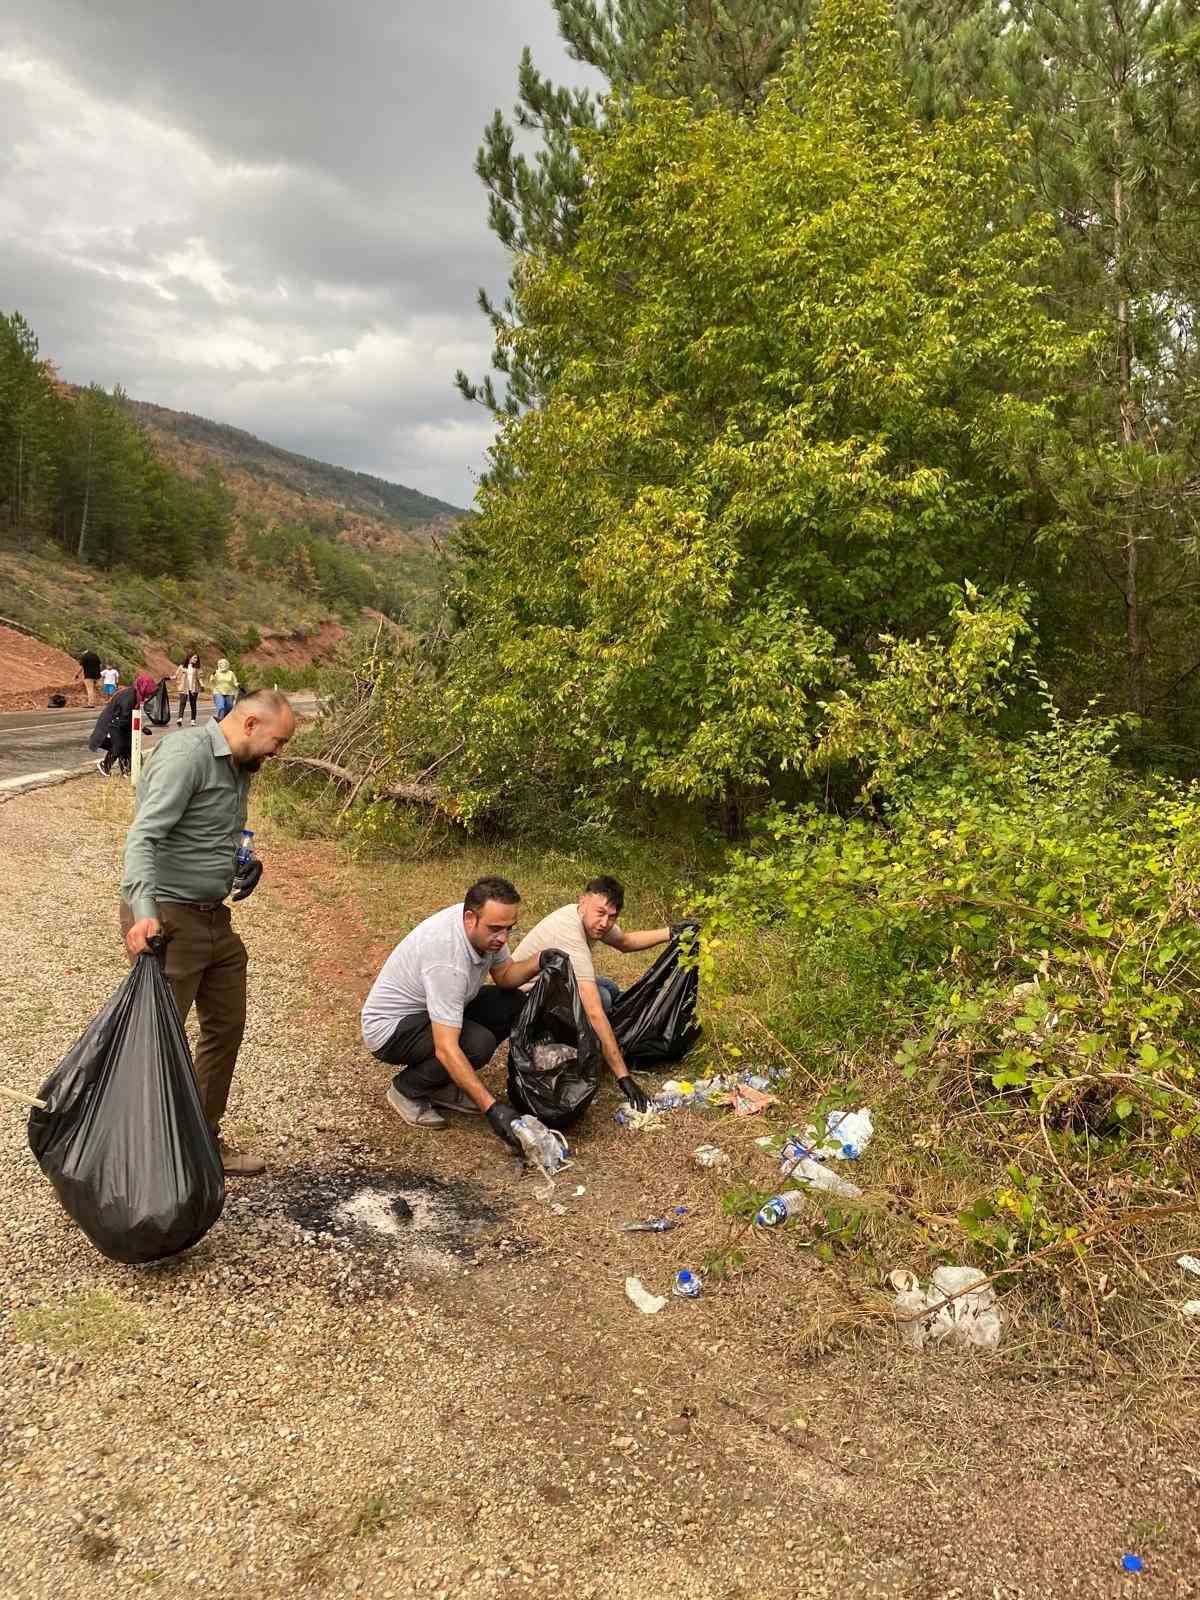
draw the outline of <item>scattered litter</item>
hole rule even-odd
[[[548,1128],[536,1117],[528,1114],[513,1120],[512,1127],[520,1142],[527,1160],[538,1168],[548,1178],[552,1178],[569,1163],[569,1147],[564,1134]]]
[[[667,1304],[666,1297],[652,1295],[645,1288],[637,1276],[628,1276],[625,1280],[625,1293],[638,1310],[645,1314],[654,1314],[660,1312]]]
[[[1182,1304],[1180,1308],[1182,1315],[1186,1318],[1200,1318],[1200,1300],[1192,1300]]]
[[[802,1157],[786,1167],[781,1163],[781,1171],[795,1181],[807,1185],[811,1188],[832,1194],[845,1199],[859,1198],[862,1194],[861,1188],[830,1170],[819,1161],[809,1157]]]
[[[748,1074],[742,1080],[746,1085],[754,1089],[762,1091],[768,1090],[770,1086],[771,1080],[768,1076],[760,1074]]]
[[[1177,1258],[1177,1264],[1184,1272],[1200,1277],[1200,1259],[1192,1255],[1183,1255]]]
[[[718,1147],[710,1144],[703,1144],[694,1151],[694,1162],[701,1168],[725,1170],[731,1166],[731,1159],[728,1154]]]
[[[662,1108],[655,1102],[647,1111],[638,1111],[630,1106],[620,1107],[614,1114],[614,1122],[633,1131],[643,1133],[659,1132],[664,1126]]]
[[[1133,1574],[1141,1573],[1144,1569],[1144,1563],[1142,1558],[1132,1553],[1126,1553],[1122,1559],[1122,1567],[1125,1572]]]
[[[765,1203],[755,1216],[756,1225],[767,1227],[778,1226],[802,1212],[806,1204],[805,1195],[800,1191],[791,1191],[774,1196]]]
[[[693,1299],[699,1298],[703,1292],[703,1285],[699,1276],[684,1268],[676,1274],[672,1292],[677,1297]]]
[[[587,1193],[586,1186],[582,1185],[577,1185],[574,1191],[575,1197],[581,1197]]]
[[[677,1224],[673,1218],[657,1218],[631,1222],[623,1225],[621,1231],[627,1233],[664,1233],[675,1228]]]
[[[569,1164],[569,1148],[566,1138],[559,1132],[549,1129],[535,1116],[527,1114],[513,1120],[512,1129],[520,1142],[526,1161],[540,1171],[547,1181],[545,1189],[538,1192],[538,1199],[548,1199],[553,1190],[555,1175]]]
[[[560,1216],[567,1214],[567,1208],[560,1203],[555,1203],[550,1206],[550,1210],[552,1214]]]
[[[932,1273],[929,1288],[923,1290],[915,1274],[902,1270],[892,1271],[888,1281],[897,1292],[894,1307],[902,1343],[913,1349],[923,1349],[927,1343],[946,1343],[952,1348],[996,1348],[1000,1342],[1003,1327],[994,1292],[983,1273],[972,1267],[938,1267]]]
[[[856,1111],[834,1110],[826,1118],[825,1140],[814,1152],[821,1159],[858,1159],[871,1141],[874,1131],[872,1114],[869,1108],[863,1107]],[[811,1137],[816,1134],[816,1129],[811,1127],[807,1130]]]
[[[741,1116],[758,1114],[771,1105],[777,1102],[776,1096],[754,1086],[747,1082],[735,1084],[729,1098],[735,1114]]]

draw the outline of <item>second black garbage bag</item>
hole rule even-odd
[[[105,1257],[126,1264],[142,1264],[173,1256],[198,1242],[218,1220],[224,1205],[225,1189],[219,1151],[202,1111],[186,1035],[159,959],[143,954],[117,992],[37,1092],[46,1109],[31,1111],[28,1129],[30,1147],[66,1210]]]
[[[548,1127],[561,1130],[571,1126],[586,1111],[598,1091],[604,1066],[601,1045],[584,1011],[570,962],[562,951],[550,950],[542,952],[541,968],[509,1039],[508,1092],[512,1105],[535,1116]]]
[[[698,936],[697,924],[684,923],[650,968],[616,1000],[609,1019],[624,1058],[629,1065],[651,1070],[681,1060],[700,1038],[701,1028],[695,1019],[700,976],[693,960]]]

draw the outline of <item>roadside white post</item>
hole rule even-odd
[[[142,715],[140,707],[135,707],[132,714],[132,741],[130,771],[132,785],[136,787],[140,774],[142,759]]]

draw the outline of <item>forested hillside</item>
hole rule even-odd
[[[432,585],[435,536],[452,528],[454,508],[404,488],[289,454],[222,425],[132,402],[121,391],[67,386],[40,352],[36,335],[19,313],[0,317],[0,535],[8,545],[96,570],[137,580],[169,578],[183,585],[221,567],[269,585],[274,598],[290,594],[297,619],[317,610],[327,620],[351,623],[365,607],[403,623],[418,616]],[[264,621],[237,607],[242,630]],[[0,604],[0,614],[17,615],[20,602]]]

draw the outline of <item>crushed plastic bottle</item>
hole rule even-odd
[[[677,1224],[674,1218],[657,1218],[631,1222],[624,1224],[621,1231],[627,1233],[664,1233],[675,1228]]]
[[[249,829],[243,829],[237,850],[235,854],[235,868],[240,871],[245,869],[256,858],[253,846],[254,831]]]
[[[693,1299],[699,1298],[703,1292],[703,1285],[699,1276],[686,1269],[682,1269],[676,1275],[673,1286],[672,1293],[677,1297]]]
[[[569,1161],[569,1148],[566,1138],[559,1132],[548,1128],[537,1118],[531,1115],[524,1115],[513,1120],[512,1128],[520,1143],[524,1154],[529,1163],[539,1169],[547,1179],[552,1179]]]
[[[855,1184],[839,1176],[817,1160],[807,1157],[798,1161],[789,1168],[789,1176],[796,1182],[806,1184],[812,1189],[832,1194],[840,1198],[851,1199],[860,1197],[863,1191]]]
[[[762,1227],[772,1227],[780,1225],[803,1212],[806,1205],[806,1198],[801,1191],[789,1191],[772,1197],[760,1208],[755,1217],[755,1224]]]

